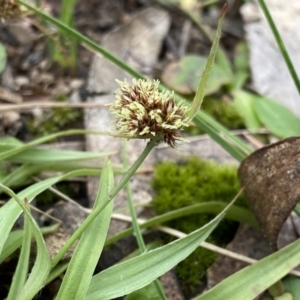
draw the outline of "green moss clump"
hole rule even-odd
[[[208,101],[204,102],[202,108],[206,112],[211,115],[228,129],[238,129],[245,128],[245,126],[244,122],[242,118],[238,112],[234,104],[230,101],[225,101],[213,99],[208,99]]]
[[[203,202],[212,201],[230,202],[236,195],[240,188],[236,173],[238,172],[235,166],[219,165],[213,162],[201,160],[195,157],[193,157],[181,165],[170,162],[161,163],[156,166],[152,185],[157,194],[153,200],[153,205],[157,214],[161,214],[187,206]],[[217,254],[203,248],[199,248],[176,267],[177,274],[182,287],[183,291],[187,297],[193,296],[199,289],[203,282],[206,270],[213,262],[217,256]],[[167,225],[178,230],[189,233],[201,227],[210,221],[215,216],[210,214],[195,214],[172,221],[170,221]],[[229,242],[233,237],[237,228],[238,223],[228,220],[223,220],[215,231],[211,235],[207,241],[223,246]],[[240,197],[236,204],[243,207],[247,207],[247,203],[244,197]]]

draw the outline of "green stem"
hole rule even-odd
[[[106,206],[126,184],[134,174],[140,166],[150,152],[157,144],[157,143],[161,138],[159,135],[150,140],[144,150],[136,161],[124,175],[120,181],[106,197],[104,200],[102,205],[96,207],[69,239],[66,243],[60,250],[57,255],[53,258],[52,263],[52,268],[54,268],[61,259],[74,243],[82,234],[84,231],[92,222]]]
[[[146,246],[143,239],[139,225],[137,221],[137,217],[132,197],[132,194],[129,181],[128,181],[125,186],[127,196],[128,204],[129,209],[132,221],[132,225],[135,233],[138,246],[141,251],[141,253],[146,251]],[[124,139],[122,142],[122,156],[123,164],[125,168],[128,168],[128,162],[126,150],[126,142]]]
[[[145,244],[143,238],[137,219],[137,217],[133,201],[132,194],[129,181],[128,181],[125,186],[128,201],[128,205],[132,221],[132,224],[136,238],[141,253],[146,252],[147,249]],[[157,278],[154,282],[155,287],[158,295],[159,295],[162,300],[167,300],[162,287]],[[122,151],[122,158],[124,167],[127,168],[128,166],[127,154],[126,147],[126,141],[123,140]]]
[[[223,9],[219,20],[215,38],[214,38],[212,46],[207,61],[206,65],[203,71],[202,76],[197,89],[193,102],[189,105],[189,109],[187,110],[186,115],[188,117],[188,121],[191,121],[195,116],[200,109],[206,92],[206,86],[210,76],[211,70],[213,66],[215,58],[218,48],[219,42],[221,35],[222,27],[225,15],[226,9],[226,5],[223,13]]]
[[[296,71],[288,53],[288,52],[281,37],[275,24],[264,0],[258,0],[258,1],[265,16],[272,31],[275,38],[280,51],[283,57],[291,75],[298,92],[300,95],[300,81]]]

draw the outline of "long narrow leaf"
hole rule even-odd
[[[35,149],[28,149],[20,153],[9,157],[9,161],[13,162],[22,163],[58,163],[66,161],[86,160],[96,158],[112,155],[114,153],[110,152],[105,153],[103,152],[85,152],[79,151],[57,150]],[[2,153],[10,151],[20,147],[9,145],[0,145],[0,153]]]
[[[29,264],[30,251],[31,245],[31,227],[29,219],[29,218],[26,213],[24,216],[24,232],[22,242],[22,246],[19,257],[18,262],[12,281],[7,299],[8,300],[15,300],[20,292],[24,286],[28,274]]]
[[[85,300],[95,300],[99,299],[104,300],[114,298],[128,294],[149,284],[154,280],[169,270],[185,258],[198,247],[200,243],[206,239],[224,216],[225,212],[231,206],[229,205],[225,210],[210,222],[203,227],[184,237],[160,248],[144,253],[136,257],[114,266],[94,276],[89,287]]]
[[[84,232],[76,248],[69,265],[58,294],[56,298],[58,300],[78,299],[79,300],[84,298],[92,277],[100,255],[102,251],[110,221],[113,207],[113,201],[111,201],[95,219],[91,224]],[[113,186],[113,174],[110,161],[108,161],[104,167],[102,172],[100,184],[96,200],[94,207],[101,205],[112,188]]]
[[[219,42],[221,35],[221,31],[224,19],[227,6],[226,4],[223,8],[220,19],[218,25],[215,39],[214,39],[213,43],[205,68],[203,72],[202,77],[197,90],[195,97],[189,110],[187,113],[189,120],[192,120],[199,110],[201,106],[203,99],[205,95],[207,82],[208,82],[210,73],[213,65],[218,48]]]
[[[32,217],[26,206],[16,194],[11,190],[3,185],[0,184],[1,189],[3,190],[12,197],[24,212],[27,216],[30,223],[32,232],[35,238],[37,246],[37,254],[36,258],[35,263],[25,284],[23,288],[16,299],[19,300],[31,300],[38,292],[43,286],[45,281],[49,275],[51,266],[50,257],[47,251],[43,237],[41,232],[38,226],[35,221]]]
[[[227,204],[222,202],[214,201],[209,202],[196,204],[175,210],[153,218],[140,225],[140,228],[148,228],[154,226],[179,218],[195,214],[203,213],[218,214],[222,212],[226,208]],[[249,211],[236,205],[232,205],[228,210],[225,217],[228,219],[233,220],[239,222],[248,224],[255,228],[259,228],[257,222],[253,214]],[[128,228],[107,239],[106,241],[106,245],[110,245],[119,240],[123,238],[128,236],[133,233],[133,228]]]
[[[37,165],[25,164],[20,167],[16,169],[6,177],[5,177],[1,183],[9,187],[14,187],[18,186],[23,185],[32,181],[31,179],[34,175],[38,174],[43,171],[64,172],[70,172],[82,169],[88,169],[89,176],[100,176],[101,172],[102,165],[100,163],[97,169],[96,163],[90,164],[82,162],[67,162],[69,163],[51,164],[41,164],[43,163]],[[124,168],[114,167],[115,172],[118,174],[122,174],[126,171]]]
[[[63,272],[65,272],[69,264],[68,262],[63,262],[59,264],[52,269],[45,283],[46,286],[48,284],[52,281],[61,275],[62,275]]]
[[[272,18],[272,17],[264,0],[258,0],[259,3],[263,12],[264,13],[267,20],[275,38],[280,51],[284,59],[296,87],[299,94],[300,96],[300,82],[299,77],[290,58],[290,57],[283,41]]]
[[[0,160],[4,160],[8,158],[18,154],[33,147],[34,146],[44,143],[57,138],[71,135],[80,134],[94,134],[107,135],[107,133],[101,132],[91,131],[85,130],[81,130],[77,129],[79,130],[70,130],[57,133],[53,134],[40,138],[37,139],[33,141],[23,145],[4,152],[0,153]]]
[[[290,245],[252,265],[245,268],[224,280],[219,284],[204,294],[194,299],[195,300],[221,300],[225,299],[236,300],[251,300],[255,298],[264,291],[286,275],[290,271],[300,263],[300,241],[299,239]]]
[[[31,180],[31,176],[40,172],[46,169],[43,169],[43,166],[38,165],[24,164],[11,172],[1,181],[0,182],[8,187],[13,187],[25,184],[30,182]]]

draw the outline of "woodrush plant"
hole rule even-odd
[[[116,117],[116,128],[121,136],[127,138],[145,138],[150,140],[145,149],[137,160],[125,174],[117,186],[112,187],[113,172],[108,160],[102,171],[99,192],[92,212],[89,216],[60,250],[51,261],[40,232],[29,210],[28,205],[35,196],[56,182],[67,178],[90,173],[85,170],[79,170],[54,178],[49,179],[32,185],[17,195],[5,185],[1,184],[1,189],[12,197],[0,210],[1,221],[0,230],[3,238],[0,243],[0,250],[4,249],[14,223],[22,211],[26,214],[23,248],[16,271],[14,275],[12,287],[8,295],[8,299],[32,299],[42,287],[47,278],[52,277],[50,272],[55,268],[64,255],[78,238],[80,239],[67,269],[56,299],[109,299],[128,294],[149,284],[193,251],[198,245],[206,237],[222,218],[224,213],[215,218],[211,223],[196,231],[188,237],[174,242],[155,250],[143,253],[139,256],[93,276],[94,269],[105,242],[106,235],[112,211],[113,198],[129,180],[153,148],[162,141],[175,148],[176,141],[181,139],[179,132],[183,127],[188,125],[199,109],[203,98],[205,85],[216,51],[225,12],[224,8],[219,24],[218,34],[211,52],[210,60],[207,66],[207,73],[201,84],[200,91],[191,106],[187,108],[182,104],[176,104],[173,93],[159,91],[159,82],[155,81],[133,80],[133,87],[123,81],[117,93],[117,101],[111,106],[111,110]],[[27,268],[21,268],[29,261],[30,229],[32,230],[37,243],[37,257],[27,279]],[[0,154],[1,159],[7,159],[19,154],[42,140],[38,142],[33,142],[29,145],[14,147]],[[156,282],[156,290],[161,300],[165,298],[161,286]],[[115,283],[120,283],[119,289]],[[86,255],[88,251],[92,255]]]
[[[10,241],[13,234],[11,230],[19,215],[24,212],[28,221],[26,228],[30,227],[37,243],[37,256],[33,267],[28,278],[20,285],[14,286],[14,295],[18,295],[16,299],[32,299],[43,286],[47,282],[68,267],[58,299],[104,299],[109,299],[128,294],[149,285],[154,280],[181,261],[190,253],[207,237],[225,215],[233,210],[233,206],[229,206],[208,224],[185,237],[160,248],[143,253],[136,257],[112,267],[92,277],[96,259],[100,254],[105,241],[105,231],[109,222],[112,199],[129,180],[149,153],[158,142],[163,140],[164,133],[159,134],[152,134],[149,142],[139,158],[129,169],[118,184],[113,189],[111,185],[112,171],[111,163],[107,162],[102,170],[101,185],[95,206],[92,212],[51,261],[39,229],[29,211],[26,198],[30,202],[38,194],[61,180],[81,176],[96,174],[86,169],[77,170],[33,184],[16,195],[11,190],[1,183],[1,188],[12,197],[0,210],[0,252],[8,253],[12,248]],[[252,299],[268,287],[288,273],[292,267],[300,263],[300,243],[297,241],[286,248],[239,272],[197,299]],[[250,148],[211,118],[199,110],[203,98],[205,85],[216,52],[222,20],[221,19],[208,63],[194,101],[190,109],[186,111],[186,115],[190,121],[194,116],[194,122],[204,130],[238,160],[242,159],[251,152]],[[22,1],[17,1],[78,40],[117,64],[137,79],[142,78],[140,74],[75,30]],[[8,160],[27,151],[35,145],[53,137],[54,135],[43,139],[39,139],[30,143],[12,148],[1,153],[0,158]],[[81,238],[69,266],[59,264],[62,257],[75,241]],[[17,268],[23,274],[14,274],[19,278],[26,278],[27,274],[25,269]],[[158,286],[156,289],[160,299],[164,299],[164,295],[160,294],[160,290]],[[147,222],[156,224],[158,219]],[[166,216],[158,221],[164,220],[171,216]],[[99,243],[94,245],[95,237]],[[29,240],[28,229],[25,233]],[[22,243],[18,238],[18,246]],[[98,219],[101,214],[103,221]],[[176,101],[180,98],[174,95]],[[86,255],[87,250],[92,254]],[[98,224],[98,220],[101,225],[99,229]]]

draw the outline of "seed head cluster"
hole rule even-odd
[[[5,19],[13,19],[19,17],[23,14],[24,10],[18,3],[13,0],[0,0],[0,18]]]
[[[129,137],[151,138],[151,136],[161,135],[165,143],[174,148],[177,140],[182,140],[179,132],[184,126],[188,126],[188,119],[185,114],[187,109],[182,103],[176,104],[174,98],[174,94],[166,91],[162,92],[158,90],[159,81],[155,80],[149,80],[133,79],[133,83],[132,87],[127,81],[117,81],[119,87],[116,92],[116,101],[111,106],[110,110],[115,116],[116,128],[119,133]]]

